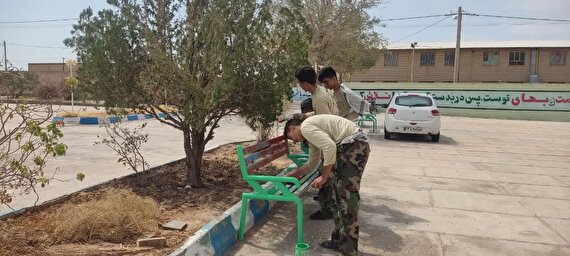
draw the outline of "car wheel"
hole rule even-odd
[[[386,129],[384,129],[384,139],[389,140],[390,138],[391,137],[389,131],[388,133]]]
[[[433,135],[431,135],[431,141],[434,142],[438,142],[440,138],[440,133]]]

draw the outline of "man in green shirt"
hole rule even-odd
[[[311,186],[319,188],[325,184],[331,172],[335,174],[332,177],[334,206],[333,204],[335,226],[331,235],[331,240],[324,241],[320,245],[325,248],[341,252],[344,255],[358,255],[358,241],[359,233],[358,216],[360,197],[359,192],[362,175],[367,162],[370,150],[366,136],[355,123],[345,118],[333,115],[318,115],[309,117],[304,120],[298,119],[291,119],[285,124],[284,135],[295,142],[308,141],[310,150],[309,159],[306,164],[292,171],[287,175],[299,178],[311,171],[313,166],[320,161],[322,156],[324,160],[322,174],[312,182]]]

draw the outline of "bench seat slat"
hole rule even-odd
[[[261,142],[251,146],[247,147],[243,149],[245,155],[247,155],[254,152],[259,151],[268,147],[272,145],[282,141],[286,141],[286,139],[284,135],[281,135],[281,136],[265,141]]]
[[[280,149],[264,158],[263,160],[259,161],[247,166],[247,170],[250,171],[254,171],[264,166],[270,162],[282,156],[287,154],[287,148],[280,148]]]
[[[279,142],[281,143],[271,145],[271,146],[260,151],[253,153],[246,157],[245,158],[246,164],[250,164],[261,158],[278,151],[279,150],[287,147],[286,142]]]

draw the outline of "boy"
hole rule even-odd
[[[338,115],[346,118],[350,120],[354,121],[358,119],[362,116],[370,113],[370,104],[359,95],[339,82],[337,76],[336,71],[331,67],[325,67],[319,74],[318,79],[328,90],[333,90],[333,94],[338,110]]]
[[[331,95],[324,87],[317,85],[317,73],[311,66],[304,66],[297,70],[295,76],[300,87],[305,91],[311,93],[312,107],[314,111],[303,114],[303,116],[327,114],[337,115],[338,111],[335,102]],[[333,218],[332,209],[333,202],[332,193],[333,188],[330,181],[323,186],[319,188],[318,199],[321,209],[308,216],[310,220],[324,220]],[[309,165],[314,169],[319,166],[319,162],[316,160]]]
[[[362,175],[367,162],[370,150],[366,136],[355,123],[345,118],[333,115],[318,115],[309,117],[304,120],[298,119],[291,119],[285,124],[284,134],[287,138],[297,142],[307,140],[310,148],[309,159],[306,164],[287,175],[299,178],[311,171],[311,163],[320,162],[321,154],[324,158],[322,174],[312,182],[311,186],[319,188],[325,184],[330,173],[333,172],[332,178],[333,192],[333,205],[335,226],[331,235],[331,240],[324,241],[320,245],[325,248],[341,252],[344,255],[358,255],[358,238],[359,234],[358,215],[360,197],[359,192]]]

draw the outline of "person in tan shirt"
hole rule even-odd
[[[303,90],[311,94],[313,112],[311,112],[302,114],[303,118],[307,116],[327,114],[337,115],[338,113],[337,108],[334,100],[329,92],[323,87],[316,84],[317,80],[317,75],[315,70],[309,66],[305,66],[298,70],[295,75],[299,85]],[[321,207],[320,209],[309,216],[309,220],[324,220],[333,218],[332,214],[334,201],[332,197],[333,191],[332,182],[330,179],[324,186],[320,187],[316,200],[318,200]],[[313,163],[310,164],[315,170],[320,164],[320,156],[317,160],[313,158]]]
[[[322,173],[310,185],[317,188],[323,187],[332,171],[333,194],[334,206],[333,204],[335,226],[331,235],[331,240],[324,241],[320,245],[325,248],[341,252],[344,255],[358,255],[358,243],[359,233],[358,216],[360,197],[359,192],[362,175],[367,162],[370,150],[366,136],[354,122],[342,117],[324,114],[309,117],[304,120],[298,119],[291,119],[285,124],[284,135],[295,142],[308,141],[310,153],[306,164],[290,172],[288,176],[300,178],[318,166],[322,156],[324,160]]]
[[[331,67],[326,67],[319,72],[318,80],[328,89],[333,91],[333,95],[338,111],[338,115],[346,118],[350,120],[355,121],[362,116],[370,113],[370,103],[365,100],[359,95],[339,82],[337,76],[336,71]]]
[[[295,76],[300,87],[305,91],[311,94],[313,110],[315,110],[311,113],[307,113],[306,116],[314,115],[327,114],[331,114],[336,115],[338,112],[336,104],[330,93],[324,87],[317,85],[317,75],[315,70],[312,67],[306,66],[301,68],[297,71]]]

